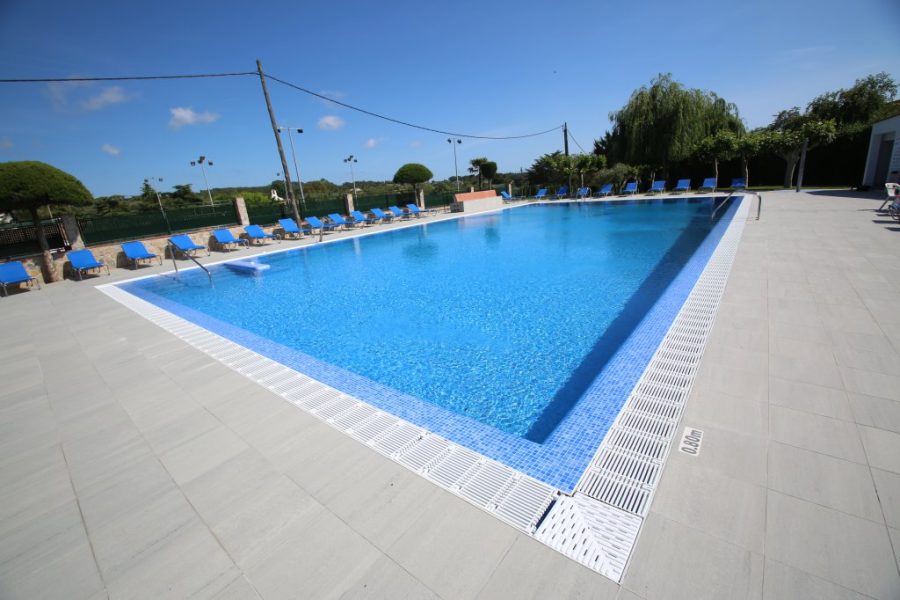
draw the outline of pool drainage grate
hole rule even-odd
[[[98,287],[103,293],[267,389],[409,469],[591,569],[620,583],[649,505],[718,308],[743,229],[747,207],[743,202],[696,284],[571,496],[550,486],[362,402],[206,330],[109,284]]]

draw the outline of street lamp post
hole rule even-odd
[[[306,209],[304,192],[302,182],[297,164],[297,160],[292,137],[292,131],[302,135],[304,129],[288,127],[279,127],[278,131],[286,130],[289,134],[289,138],[291,147],[297,181],[298,181],[301,198],[301,204],[305,212]]]
[[[206,157],[201,155],[197,161],[191,161],[191,166],[195,166],[199,164],[203,173],[211,206],[215,205],[214,204],[209,185],[207,176],[204,165],[205,162],[209,162],[208,163],[210,167],[214,164],[211,160],[207,161]]]
[[[352,192],[353,194],[354,206],[356,202],[356,196],[355,175],[353,167],[353,163],[358,163],[358,160],[352,155],[342,161],[346,163],[349,163],[351,172],[351,179],[353,187]]]
[[[460,190],[460,183],[458,175],[457,156],[456,145],[461,144],[461,140],[459,139],[456,140],[456,144],[454,144],[452,138],[448,138],[447,142],[451,144],[453,148],[454,154],[454,166],[456,179],[457,189],[458,193]]]
[[[166,213],[162,204],[161,199],[159,192],[153,185],[153,181],[163,182],[163,178],[159,177],[156,178],[153,177],[149,178],[145,178],[144,183],[152,190],[153,190],[157,198],[159,207],[162,215],[171,234],[171,230]]]

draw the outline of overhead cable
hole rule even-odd
[[[154,80],[175,79],[205,78],[243,76],[248,75],[258,75],[258,72],[252,72],[225,73],[209,74],[169,75],[153,76],[135,76],[113,77],[95,77],[51,78],[23,79],[0,79],[0,83],[29,83],[52,82],[79,82],[102,81]]]
[[[503,140],[519,139],[540,136],[561,129],[562,125],[557,126],[548,130],[540,132],[514,136],[484,136],[445,131],[414,124],[382,115],[363,109],[348,104],[309,90],[280,79],[270,74],[266,74],[266,78],[271,79],[289,87],[324,100],[361,113],[391,122],[410,127],[439,134],[472,139]]]

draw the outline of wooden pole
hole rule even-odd
[[[266,102],[282,165],[286,186],[286,193],[287,197],[290,201],[296,222],[299,226],[301,220],[293,190],[288,167],[273,109],[267,89],[266,82],[260,60],[256,62]]]

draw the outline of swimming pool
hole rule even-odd
[[[733,212],[732,206],[714,226],[710,222],[710,200],[669,199],[665,202],[536,205],[397,230],[274,254],[258,259],[272,266],[259,278],[233,273],[221,266],[213,267],[214,287],[197,271],[134,281],[120,286],[133,294],[364,401],[564,490],[571,489],[626,399],[694,283]]]

